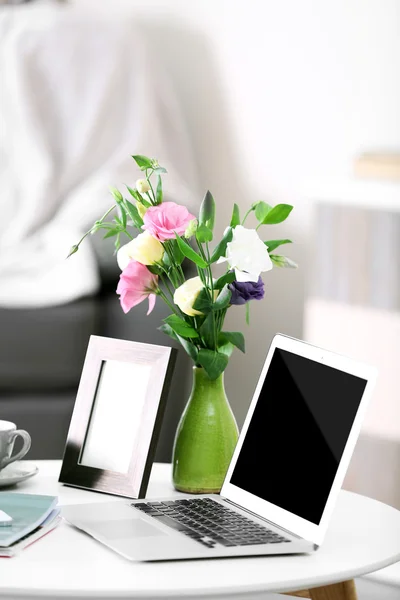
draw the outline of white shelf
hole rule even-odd
[[[309,200],[321,202],[342,204],[388,211],[400,211],[400,182],[395,182],[375,180],[363,180],[349,177],[341,179],[319,179],[310,181],[306,183],[303,189],[303,197]]]

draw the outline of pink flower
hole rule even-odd
[[[149,309],[147,314],[150,314],[154,307],[156,299],[156,292],[158,285],[158,277],[150,272],[148,268],[135,260],[131,260],[121,274],[116,293],[120,295],[120,304],[125,314],[132,308],[147,298],[149,299]]]
[[[177,204],[173,202],[165,202],[161,204],[150,208],[149,207],[144,216],[144,224],[143,228],[147,230],[152,236],[162,242],[175,238],[175,232],[180,236],[184,234],[189,224],[195,217],[188,211],[186,207]]]

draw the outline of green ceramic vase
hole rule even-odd
[[[193,385],[191,395],[180,420],[176,434],[173,453],[173,483],[177,490],[188,493],[218,493],[222,486],[238,437],[238,428],[233,414],[225,393],[223,373],[215,380],[210,380],[203,368],[193,367]]]

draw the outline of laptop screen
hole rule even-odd
[[[349,435],[366,386],[366,380],[282,349],[276,348],[273,356],[234,469],[229,482],[254,495],[315,524],[319,524]]]

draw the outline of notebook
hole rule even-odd
[[[0,509],[13,518],[12,525],[0,527],[0,548],[8,547],[25,537],[42,525],[56,507],[58,502],[58,498],[54,496],[2,492],[0,495]]]
[[[57,527],[62,520],[59,506],[56,509],[52,511],[42,524],[36,529],[31,532],[8,547],[0,547],[0,558],[10,558],[18,555],[26,548],[30,546],[35,542],[46,535]]]

